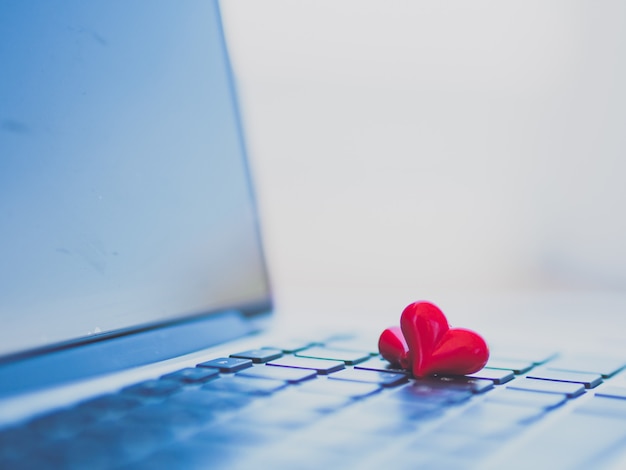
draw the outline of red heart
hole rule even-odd
[[[489,357],[488,347],[482,337],[473,331],[461,328],[450,328],[444,314],[432,303],[421,301],[410,304],[405,308],[401,316],[401,327],[391,327],[382,332],[379,341],[379,350],[382,356],[390,362],[411,370],[415,378],[433,374],[463,375],[475,372],[483,368]]]

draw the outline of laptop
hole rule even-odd
[[[492,354],[484,369],[466,376],[437,375],[419,378],[378,355],[378,334],[401,316],[396,307],[417,299],[370,294],[364,297],[375,312],[353,309],[339,302],[321,311],[282,312],[276,323],[272,295],[234,84],[217,3],[206,1],[168,2],[71,2],[55,5],[45,2],[3,2],[0,10],[0,189],[0,468],[274,468],[529,468],[622,468],[626,462],[626,352],[623,341],[622,296],[583,295],[476,298],[470,295],[440,297],[451,322],[479,330],[489,342]]]

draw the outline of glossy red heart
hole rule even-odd
[[[388,328],[381,335],[379,341],[379,350],[382,356],[390,362],[412,371],[414,377],[422,377],[433,374],[462,375],[473,373],[483,368],[489,358],[489,351],[486,343],[481,336],[470,330],[459,328],[450,328],[443,312],[431,302],[420,301],[408,305],[401,314],[401,326]]]

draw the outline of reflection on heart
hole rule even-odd
[[[463,375],[475,372],[483,368],[489,358],[489,351],[486,343],[481,336],[470,330],[459,328],[450,328],[443,312],[431,302],[420,301],[408,305],[401,314],[400,327],[392,327],[384,330],[379,339],[379,350],[381,355],[391,363],[411,371],[416,378],[434,374],[451,375]]]

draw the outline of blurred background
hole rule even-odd
[[[626,291],[626,184],[626,3],[617,1],[445,1],[228,0],[222,3],[226,31],[238,84],[247,138],[263,221],[263,230],[274,283],[282,290],[340,289],[366,293],[369,289],[395,287],[413,291],[418,298],[434,291],[461,290],[492,291]]]

